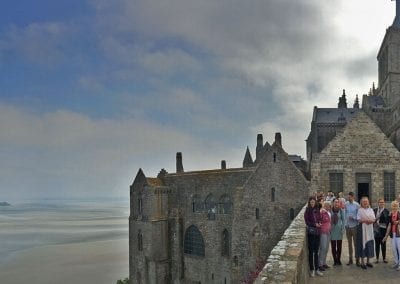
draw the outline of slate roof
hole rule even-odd
[[[385,103],[382,96],[378,96],[372,95],[374,96],[369,95],[371,96],[364,96],[364,98],[366,98],[368,102],[368,106],[369,105],[372,107],[385,107]]]
[[[346,122],[350,121],[353,116],[361,110],[356,108],[316,108],[314,115],[314,121],[317,123],[335,123]]]

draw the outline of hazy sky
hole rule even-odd
[[[154,1],[150,0],[3,0],[0,18],[0,199],[78,197],[129,197],[129,188],[140,166],[147,176],[156,176],[161,168],[174,173],[176,152],[182,151],[185,170],[219,168],[221,159],[226,159],[228,167],[240,167],[248,145],[254,158],[257,133],[262,133],[265,141],[273,141],[275,131],[281,131],[284,150],[305,156],[305,140],[309,132],[313,106],[335,107],[342,90],[346,89],[348,104],[352,106],[356,93],[361,97],[377,80],[377,52],[387,27],[391,25],[395,12],[395,2],[387,0],[340,0],[332,1],[310,0],[219,1],[179,0]]]

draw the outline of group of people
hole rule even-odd
[[[333,265],[338,266],[342,265],[341,258],[343,236],[345,232],[348,243],[349,257],[347,265],[351,265],[355,264],[363,269],[372,268],[371,258],[376,257],[375,263],[379,263],[380,253],[382,253],[382,259],[383,263],[387,263],[386,254],[386,241],[389,236],[392,238],[392,247],[394,259],[394,264],[393,268],[400,271],[400,236],[399,225],[400,217],[398,200],[391,202],[391,211],[385,208],[385,202],[383,198],[378,199],[378,206],[372,210],[368,197],[362,197],[359,204],[355,199],[354,192],[349,192],[347,202],[340,192],[336,198],[332,192],[328,192],[327,197],[320,193],[316,193],[309,198],[304,217],[306,225],[310,276],[323,276],[323,271],[331,267],[326,262],[330,243],[333,260]]]

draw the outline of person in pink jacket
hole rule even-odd
[[[320,235],[320,239],[319,262],[319,270],[323,271],[329,267],[326,262],[327,255],[329,247],[330,240],[331,224],[331,202],[326,200],[323,204],[323,206],[320,211],[321,220]]]

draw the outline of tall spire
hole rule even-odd
[[[394,27],[400,28],[400,0],[395,0],[396,2],[396,15],[392,25]]]
[[[245,155],[243,162],[243,168],[248,167],[254,166],[253,165],[253,160],[250,153],[249,148],[250,147],[247,147]]]

